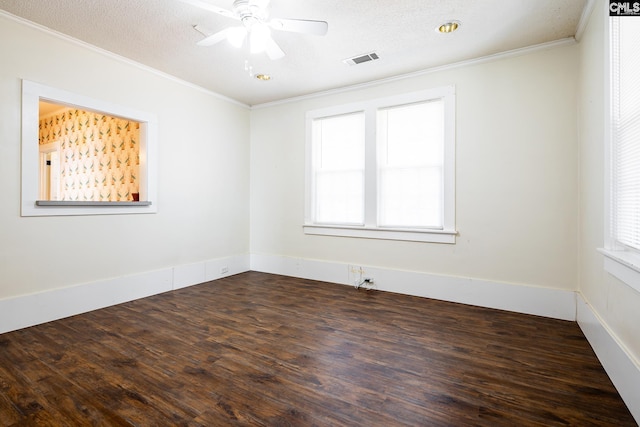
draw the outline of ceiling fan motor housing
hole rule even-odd
[[[267,18],[266,1],[262,5],[258,2],[247,0],[235,0],[233,4],[233,10],[236,15],[240,19],[247,30],[248,30],[254,25],[259,22],[264,22]]]

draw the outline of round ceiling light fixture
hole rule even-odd
[[[437,32],[445,34],[454,32],[455,31],[461,26],[461,22],[460,21],[452,20],[441,25],[436,28]]]
[[[271,76],[267,74],[258,74],[254,77],[256,77],[256,79],[263,81],[267,81],[271,79]]]

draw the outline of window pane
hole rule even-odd
[[[380,207],[381,224],[388,227],[405,227],[410,226],[439,227],[442,223],[442,172],[440,168],[389,168],[381,170],[381,186],[380,191],[381,199],[385,201]]]
[[[364,166],[364,114],[358,113],[321,119],[316,122],[319,128],[320,160],[319,167],[324,170],[333,169],[341,170],[357,168],[361,170]]]
[[[320,172],[316,174],[316,192],[317,196],[316,211],[316,222],[321,223],[344,224],[362,224],[364,212],[363,196],[364,178],[364,174],[359,171],[333,171],[331,172]]]
[[[364,156],[365,150],[364,113],[356,113],[344,115],[324,118],[315,120],[313,124],[313,144],[314,214],[314,222],[318,223],[339,224],[364,224]]]
[[[441,100],[385,109],[380,111],[379,120],[382,119],[381,125],[385,134],[380,140],[383,145],[383,158],[388,166],[402,166],[423,165],[430,162],[442,163],[443,154],[443,105]]]
[[[386,227],[420,227],[443,228],[443,183],[444,141],[444,111],[442,99],[378,110],[378,160],[379,198],[378,217],[379,225]]]

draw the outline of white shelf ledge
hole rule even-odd
[[[36,206],[51,207],[103,207],[107,208],[111,207],[134,206],[149,206],[153,203],[150,201],[64,201],[42,200],[37,200],[35,203]]]

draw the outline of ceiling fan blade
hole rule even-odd
[[[184,3],[194,5],[192,6],[198,7],[202,9],[216,13],[223,16],[238,20],[239,18],[231,11],[214,5],[203,0],[178,0]]]
[[[328,23],[324,21],[289,19],[273,19],[268,23],[273,29],[292,32],[310,34],[322,36],[326,34],[328,30]]]
[[[265,50],[268,57],[272,60],[276,60],[281,58],[285,56],[284,52],[274,40],[270,36],[266,42]]]
[[[228,33],[230,29],[231,28],[227,28],[211,35],[203,39],[198,42],[197,43],[198,46],[211,46],[220,42],[223,40],[227,39]]]

